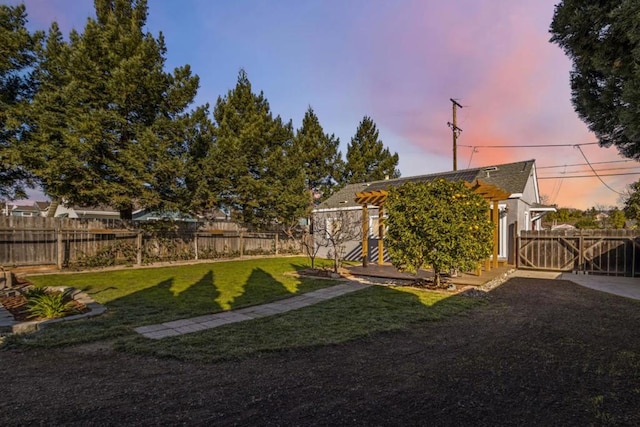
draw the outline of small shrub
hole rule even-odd
[[[77,312],[73,304],[71,289],[63,292],[46,292],[28,297],[27,308],[30,314],[29,318],[38,318],[51,319],[63,317]]]
[[[42,287],[32,287],[23,292],[23,296],[27,299],[31,299],[37,297],[43,296],[47,293],[46,289]]]

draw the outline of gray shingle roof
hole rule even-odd
[[[342,188],[329,198],[320,204],[317,208],[322,209],[353,207],[360,206],[355,201],[355,194],[359,192],[382,190],[401,185],[407,182],[425,182],[442,178],[454,181],[460,180],[471,182],[478,179],[498,187],[512,194],[517,193],[523,193],[536,160],[528,160],[520,162],[493,165],[476,168],[431,174],[378,181],[368,183],[350,184]]]

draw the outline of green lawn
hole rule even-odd
[[[247,356],[259,352],[279,351],[297,348],[336,344],[356,339],[370,339],[378,333],[420,326],[420,322],[438,320],[449,316],[460,315],[473,307],[483,304],[482,300],[461,296],[448,296],[444,294],[413,289],[382,286],[373,286],[366,289],[338,297],[331,300],[280,315],[231,324],[205,331],[157,340],[151,340],[140,337],[119,341],[116,346],[124,351],[196,362],[206,362]]]
[[[86,291],[94,300],[108,307],[107,313],[99,317],[81,321],[65,322],[46,329],[41,333],[26,337],[23,341],[30,345],[59,346],[75,343],[95,341],[107,338],[132,334],[135,327],[202,315],[273,301],[335,284],[335,281],[309,278],[301,278],[285,274],[308,267],[307,258],[269,258],[156,268],[132,269],[74,274],[60,274],[30,277],[31,281],[38,286],[70,286]]]
[[[309,266],[306,258],[268,258],[149,269],[134,269],[66,275],[35,276],[31,280],[38,285],[66,285],[85,290],[97,301],[107,306],[108,312],[99,317],[54,325],[36,334],[14,337],[10,340],[12,344],[30,347],[56,347],[112,339],[119,350],[150,355],[202,362],[246,356],[252,353],[340,343],[355,339],[364,339],[380,332],[414,327],[417,322],[437,320],[448,316],[460,314],[482,302],[476,299],[405,288],[376,286],[284,314],[227,325],[206,331],[158,340],[149,340],[135,333],[132,328],[263,303],[332,285],[335,281],[297,277],[285,274]]]

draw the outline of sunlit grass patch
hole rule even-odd
[[[270,258],[165,267],[84,273],[35,276],[29,279],[38,286],[69,286],[86,291],[93,299],[107,307],[107,312],[99,317],[54,325],[32,336],[19,337],[12,340],[28,345],[49,347],[101,340],[134,333],[133,328],[145,325],[192,317],[269,302],[333,285],[335,281],[293,276],[287,273],[308,267],[306,258]]]
[[[246,356],[258,352],[266,352],[324,345],[332,345],[356,339],[364,339],[378,333],[419,326],[420,321],[433,321],[459,314],[483,302],[476,299],[460,296],[454,296],[414,289],[375,286],[321,303],[276,316],[242,322],[200,332],[155,341],[140,337],[120,341],[116,346],[125,351],[192,361],[205,362]]]

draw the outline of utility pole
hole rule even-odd
[[[446,124],[452,129],[453,137],[453,170],[456,171],[457,169],[457,139],[459,135],[463,130],[457,126],[457,112],[456,107],[463,108],[457,101],[452,98],[449,99],[452,103],[452,107],[453,121]]]

